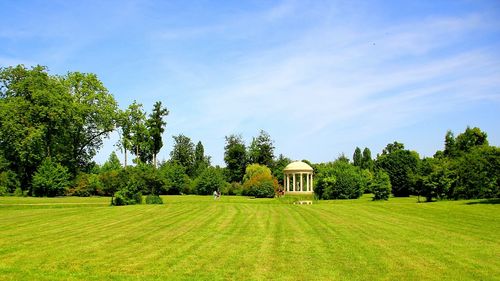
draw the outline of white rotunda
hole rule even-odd
[[[313,168],[307,164],[301,161],[295,161],[286,166],[284,170],[284,179],[285,193],[296,194],[310,194],[314,192],[313,185]]]

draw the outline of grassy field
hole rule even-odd
[[[373,202],[366,196],[357,200],[316,202],[312,205],[293,205],[282,199],[252,199],[241,197],[223,197],[215,203],[212,197],[188,196],[163,196],[165,205],[143,205],[120,207],[109,207],[109,198],[28,198],[0,197],[0,280],[276,280],[498,280],[500,276],[500,206],[497,201],[451,201],[417,204],[415,198],[392,199],[387,202]]]

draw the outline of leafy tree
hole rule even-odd
[[[86,197],[94,195],[101,195],[99,196],[105,195],[103,191],[103,185],[100,180],[99,175],[95,174],[80,173],[74,181],[74,187],[69,190],[68,195],[75,196]]]
[[[395,141],[392,143],[387,144],[386,148],[383,149],[382,154],[383,155],[390,154],[399,150],[404,150],[404,144],[396,141]]]
[[[149,131],[149,135],[151,139],[151,148],[152,152],[151,153],[153,157],[153,164],[156,168],[157,164],[157,160],[156,157],[159,152],[163,146],[162,135],[165,129],[166,123],[163,119],[164,117],[168,116],[169,112],[167,108],[163,108],[161,102],[159,101],[154,104],[153,112],[147,121],[147,126]]]
[[[194,175],[197,176],[203,172],[203,170],[210,166],[210,157],[204,155],[204,149],[203,145],[200,140],[195,147],[194,158]]]
[[[64,76],[52,76],[47,73],[46,67],[38,66],[29,69],[19,64],[19,66],[0,69],[0,146],[5,157],[9,161],[11,170],[17,173],[23,187],[30,186],[32,176],[44,158],[49,157],[67,167],[71,174],[75,175],[80,171],[87,170],[92,163],[91,159],[102,145],[102,139],[108,136],[115,126],[116,101],[94,74],[70,73]]]
[[[500,148],[492,146],[482,145],[480,146],[471,147],[469,153],[466,153],[452,163],[452,168],[457,177],[452,194],[451,196],[456,199],[462,198],[466,199],[479,198],[496,198],[500,197]]]
[[[246,169],[245,174],[243,178],[244,182],[245,181],[258,174],[272,175],[271,171],[267,166],[258,164],[251,164],[246,167]]]
[[[166,162],[161,165],[159,169],[160,174],[163,179],[164,177],[165,183],[165,194],[175,194],[188,193],[186,194],[192,193],[190,189],[190,179],[186,172],[186,168],[177,162]]]
[[[275,192],[279,189],[279,185],[276,178],[273,177],[269,168],[263,165],[257,164],[252,164],[246,167],[246,172],[244,177],[243,190],[243,195],[254,196],[260,198],[270,198],[274,197]]]
[[[333,163],[329,163],[321,165],[317,165],[318,173],[316,177],[317,182],[315,192],[321,199],[351,199],[358,198],[364,193],[364,179],[360,172],[360,170],[348,162],[346,162],[344,158],[339,158]]]
[[[366,147],[365,147],[362,153],[362,157],[361,166],[362,169],[367,169],[371,171],[373,171],[374,167],[374,163],[372,158],[370,149]]]
[[[127,123],[128,122],[127,126],[130,126],[130,135],[131,153],[136,156],[135,163],[147,163],[151,161],[153,157],[151,152],[151,148],[152,144],[146,124],[146,115],[142,108],[142,104],[139,104],[135,102],[129,106],[126,112],[129,116],[129,120],[123,122]],[[126,141],[126,138],[123,140]]]
[[[225,147],[224,160],[226,164],[226,176],[228,181],[233,182],[241,182],[245,173],[246,163],[247,165],[246,151],[246,147],[242,139],[241,135],[231,135],[225,137],[226,144]]]
[[[208,167],[197,177],[195,181],[195,185],[196,193],[200,195],[208,195],[212,193],[216,190],[219,191],[223,189],[227,183],[225,181],[221,170],[217,168],[212,167]]]
[[[455,143],[456,149],[463,152],[467,152],[471,150],[474,146],[488,145],[487,134],[476,127],[473,128],[467,127],[463,134],[459,134],[456,138]]]
[[[375,172],[374,180],[371,184],[371,188],[374,194],[373,200],[388,200],[391,192],[391,186],[390,179],[388,174],[382,170],[379,170]]]
[[[413,181],[414,175],[417,171],[417,168],[419,157],[417,153],[409,150],[404,150],[404,145],[400,143],[395,142],[392,144],[388,144],[384,151],[377,159],[376,166],[388,173],[391,181],[393,195],[398,197],[405,196],[409,196],[413,187]]]
[[[357,167],[361,167],[362,165],[362,153],[360,148],[358,147],[356,147],[356,148],[353,155],[353,165]]]
[[[32,184],[33,186],[33,195],[38,197],[45,196],[51,197],[64,195],[67,189],[71,185],[69,180],[70,176],[67,169],[58,163],[54,162],[50,158],[46,158],[41,164],[34,175]]]
[[[249,155],[248,160],[249,158],[250,163],[256,163],[270,167],[272,167],[273,163],[274,155],[274,146],[273,141],[268,133],[263,130],[261,130],[258,136],[252,140],[248,153]]]
[[[113,151],[110,155],[108,159],[103,165],[100,170],[102,171],[100,172],[106,172],[114,170],[118,170],[122,169],[121,163],[120,162],[115,152]]]
[[[189,137],[188,137],[181,134],[177,136],[173,136],[174,141],[174,145],[173,149],[170,153],[170,162],[176,162],[185,168],[188,176],[193,176],[194,172],[194,145]]]
[[[456,155],[456,145],[454,135],[452,131],[450,130],[448,130],[445,136],[445,148],[443,154],[448,157],[455,157]]]
[[[283,171],[286,166],[292,162],[293,161],[289,158],[285,157],[284,155],[280,154],[272,166],[272,175],[277,179],[280,184],[284,185],[284,176]]]
[[[114,98],[95,74],[89,73],[71,72],[66,75],[59,78],[66,92],[70,93],[72,102],[69,110],[64,113],[70,118],[64,130],[68,137],[63,139],[67,148],[71,148],[69,160],[64,164],[70,168],[74,174],[78,171],[80,166],[88,164],[96,153],[98,149],[102,147],[104,137],[108,137],[111,132],[115,129],[117,117],[117,104]]]

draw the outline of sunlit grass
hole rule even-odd
[[[216,202],[211,196],[165,196],[163,205],[143,205],[119,207],[109,207],[109,198],[30,198],[0,197],[0,280],[240,280],[244,279],[263,280],[493,280],[500,276],[500,205],[477,201],[452,201],[416,204],[416,198],[392,198],[387,202],[372,202],[369,195],[357,200],[329,201],[315,201],[313,205],[294,205],[285,199],[256,199],[224,196]]]

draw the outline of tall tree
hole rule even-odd
[[[356,147],[356,148],[353,155],[353,165],[357,167],[361,167],[362,165],[362,153],[360,148],[358,147]]]
[[[76,171],[70,167],[77,167],[89,163],[103,143],[103,138],[108,136],[115,129],[117,117],[117,104],[114,98],[95,74],[89,73],[71,72],[60,78],[62,83],[71,95],[73,101],[71,111],[66,113],[71,116],[71,120],[67,125],[66,130],[69,136],[69,142],[66,143],[66,147],[71,147],[71,154],[70,161],[67,165],[73,173]]]
[[[173,149],[170,153],[170,161],[176,162],[182,166],[186,169],[186,172],[191,178],[194,174],[194,145],[190,138],[181,134],[177,136],[173,136],[174,141],[174,145]]]
[[[146,115],[143,110],[142,105],[134,101],[128,108],[126,112],[129,120],[125,121],[130,128],[130,135],[127,137],[130,137],[130,152],[136,156],[135,162],[140,163],[146,163],[152,160],[151,143],[148,130],[146,126]]]
[[[149,118],[147,122],[147,126],[149,131],[149,136],[151,139],[151,147],[153,159],[153,164],[155,168],[157,165],[157,161],[156,157],[163,145],[162,139],[162,135],[165,129],[166,123],[163,119],[164,117],[168,116],[169,112],[166,108],[162,107],[161,101],[157,101],[154,105],[153,111]]]
[[[50,76],[44,66],[37,66],[30,69],[20,66],[0,69],[0,141],[6,158],[11,164],[11,169],[19,173],[23,187],[29,185],[32,175],[43,159],[50,157],[55,161],[65,166],[74,175],[80,170],[89,168],[92,158],[101,146],[103,138],[108,136],[115,126],[117,103],[95,74],[69,73],[64,76]]]
[[[444,155],[448,157],[452,157],[456,156],[456,147],[454,135],[452,131],[450,130],[448,130],[445,136],[445,144]]]
[[[394,196],[401,197],[408,196],[411,194],[413,187],[413,179],[417,171],[419,157],[416,152],[403,149],[404,145],[401,143],[394,142],[393,144],[388,144],[384,150],[386,153],[379,156],[376,163],[377,167],[386,171],[390,178],[392,189]]]
[[[247,162],[247,158],[246,147],[241,135],[235,135],[234,134],[225,137],[225,147],[224,160],[226,164],[226,174],[228,182],[241,182],[245,173],[246,166]]]
[[[370,149],[366,147],[365,147],[362,153],[362,161],[361,168],[370,170],[371,172],[373,169],[374,164],[372,158]]]
[[[270,167],[272,167],[274,158],[274,146],[273,141],[268,133],[263,130],[261,130],[258,136],[253,139],[249,148],[249,159],[251,163],[256,163]]]
[[[195,147],[194,158],[194,172],[195,176],[197,176],[203,172],[203,170],[210,166],[210,157],[205,155],[204,152],[204,147],[200,140]]]

